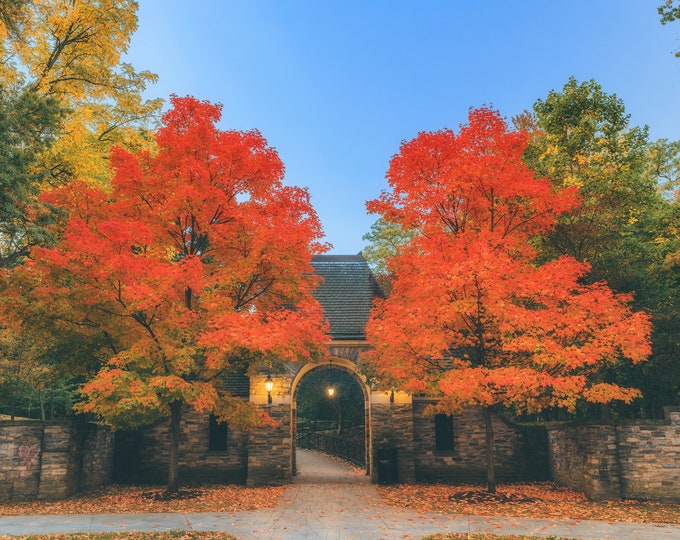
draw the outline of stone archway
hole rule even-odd
[[[382,448],[397,449],[398,471],[398,481],[409,482],[415,479],[414,462],[413,409],[411,396],[403,392],[371,389],[356,368],[361,352],[367,348],[365,342],[353,342],[330,343],[327,357],[322,362],[311,362],[298,367],[290,365],[287,372],[272,374],[273,388],[269,397],[265,387],[266,374],[251,377],[250,392],[250,402],[262,407],[275,422],[275,426],[268,425],[255,428],[248,433],[247,464],[247,485],[254,486],[286,484],[292,482],[295,469],[295,438],[297,431],[297,395],[301,381],[313,370],[331,367],[344,370],[357,382],[364,396],[366,470],[372,482],[380,481],[380,469],[378,461]]]
[[[297,398],[301,383],[305,377],[315,370],[332,368],[344,371],[352,377],[363,393],[364,399],[364,432],[365,466],[366,474],[370,477],[372,473],[372,460],[371,427],[371,392],[365,380],[357,371],[356,364],[351,360],[338,356],[329,356],[325,361],[316,363],[308,363],[301,367],[292,380],[290,388],[291,404],[290,429],[291,451],[290,461],[292,474],[296,474],[296,448],[297,426]]]

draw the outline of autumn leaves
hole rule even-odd
[[[650,322],[644,313],[630,311],[630,296],[614,294],[604,283],[584,284],[588,265],[566,255],[541,264],[532,240],[549,232],[557,216],[579,204],[576,188],[556,188],[545,178],[536,177],[522,160],[527,141],[526,133],[509,131],[498,113],[489,109],[471,110],[468,122],[457,134],[449,130],[423,134],[404,144],[392,161],[387,175],[391,189],[367,204],[370,211],[413,233],[387,265],[392,275],[390,296],[377,303],[367,327],[367,337],[373,348],[367,355],[380,377],[392,386],[440,397],[435,410],[451,415],[473,405],[485,409],[488,490],[495,491],[494,442],[491,408],[504,407],[519,412],[537,412],[549,407],[562,407],[574,412],[578,400],[605,404],[616,399],[630,402],[640,392],[599,379],[600,368],[627,358],[637,363],[650,355]]]
[[[235,425],[250,426],[268,420],[262,411],[231,396],[219,381],[226,371],[244,371],[251,374],[285,361],[304,362],[323,352],[327,338],[321,310],[312,293],[316,284],[310,257],[325,250],[321,227],[305,189],[282,185],[283,164],[259,133],[218,130],[221,107],[189,97],[174,97],[155,138],[157,150],[134,153],[115,147],[110,154],[114,177],[106,187],[75,181],[43,193],[43,202],[57,208],[63,218],[54,224],[55,245],[34,248],[29,261],[11,271],[16,313],[27,320],[50,320],[49,326],[89,344],[80,411],[94,413],[114,427],[135,427],[165,416],[171,418],[170,489],[177,489],[176,456],[182,407],[213,414]],[[558,188],[534,174],[523,161],[527,134],[509,130],[497,111],[481,109],[470,112],[469,122],[456,133],[449,130],[423,134],[403,145],[388,169],[390,188],[367,208],[411,233],[388,265],[392,278],[391,295],[376,305],[366,332],[373,349],[366,358],[390,386],[441,396],[437,409],[450,414],[470,405],[513,407],[520,412],[558,406],[573,409],[578,399],[601,403],[634,398],[638,392],[598,379],[599,368],[625,357],[637,362],[649,354],[649,324],[645,314],[632,312],[626,296],[614,294],[602,283],[584,284],[587,266],[567,256],[540,264],[532,239],[550,231],[556,216],[579,205],[576,187]],[[83,361],[77,356],[62,363]]]
[[[35,248],[29,261],[13,270],[13,282],[25,284],[21,306],[28,318],[47,318],[81,340],[91,343],[95,364],[86,372],[78,411],[95,414],[114,428],[138,427],[164,417],[171,419],[170,490],[177,490],[177,449],[182,409],[215,414],[235,427],[257,425],[269,419],[263,411],[231,395],[222,382],[222,374],[235,371],[253,374],[278,362],[307,360],[325,345],[326,335],[319,305],[311,294],[316,283],[310,258],[326,248],[321,242],[322,230],[305,190],[282,185],[283,166],[277,155],[258,132],[219,131],[220,107],[188,97],[172,97],[172,109],[166,114],[156,137],[157,151],[133,154],[118,147],[112,150],[113,179],[108,187],[98,187],[75,181],[42,195],[66,217],[54,246]]]
[[[258,132],[218,131],[219,106],[189,98],[174,98],[156,138],[158,152],[132,154],[117,147],[111,154],[114,176],[109,189],[74,182],[43,194],[43,200],[68,214],[55,247],[34,249],[33,260],[15,271],[17,282],[31,280],[32,310],[48,308],[61,325],[75,325],[80,335],[97,341],[101,368],[85,388],[86,410],[99,413],[115,424],[125,425],[148,406],[151,412],[179,399],[206,411],[219,409],[220,398],[211,383],[240,355],[250,371],[279,360],[307,359],[326,342],[320,310],[312,295],[310,256],[323,250],[322,230],[305,190],[282,185],[283,164]],[[583,284],[588,267],[567,256],[540,265],[532,239],[550,231],[556,216],[579,205],[576,187],[556,188],[545,178],[537,178],[522,160],[527,134],[509,130],[497,111],[482,109],[471,111],[468,124],[455,133],[450,130],[422,134],[403,145],[388,169],[391,189],[367,204],[370,211],[413,233],[389,263],[393,286],[390,296],[376,306],[367,331],[374,350],[369,356],[383,378],[406,389],[442,394],[440,409],[451,413],[469,405],[506,405],[527,412],[555,406],[573,409],[578,398],[598,402],[633,399],[637,392],[597,380],[598,368],[624,357],[640,362],[649,352],[649,324],[644,314],[631,312],[626,296],[613,294],[603,283]]]
[[[557,216],[579,204],[576,188],[555,189],[547,178],[537,178],[521,159],[527,142],[525,133],[509,131],[497,112],[483,109],[470,112],[469,122],[456,134],[449,130],[423,134],[404,144],[392,161],[388,174],[391,189],[367,206],[401,228],[418,231],[390,262],[393,279],[391,296],[377,305],[367,331],[374,348],[370,356],[382,376],[407,389],[441,395],[439,410],[450,413],[470,405],[511,406],[520,411],[534,412],[547,407],[565,407],[573,411],[578,398],[603,403],[615,398],[630,401],[638,392],[596,380],[599,367],[626,357],[639,362],[649,354],[649,322],[644,314],[630,312],[629,297],[615,294],[602,283],[583,284],[589,266],[565,256],[541,265],[531,239],[549,231]]]

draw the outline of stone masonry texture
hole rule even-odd
[[[291,413],[290,405],[282,404],[268,407],[267,411],[273,420],[279,424],[275,427],[266,426],[253,429],[249,432],[248,451],[247,485],[251,487],[274,485],[283,485],[292,482],[292,454],[291,425],[290,421]]]
[[[58,499],[67,497],[77,492],[91,489],[112,482],[113,436],[108,429],[81,422],[46,423],[36,422],[2,422],[0,426],[0,500]]]
[[[680,408],[666,408],[666,420],[625,421],[614,424],[576,423],[546,428],[513,425],[499,417],[494,418],[496,446],[497,477],[500,482],[549,480],[585,493],[591,499],[631,499],[680,502]],[[0,499],[9,500],[55,499],[110,483],[115,469],[115,480],[164,483],[167,478],[167,421],[133,433],[117,432],[115,450],[113,433],[99,426],[83,423],[0,422]],[[372,481],[379,482],[381,448],[396,449],[396,482],[483,482],[485,478],[484,431],[481,411],[472,409],[453,418],[454,448],[449,451],[436,451],[434,439],[434,418],[424,411],[431,401],[417,397],[412,403],[373,403],[371,409]],[[203,482],[238,483],[253,486],[286,484],[292,480],[291,410],[289,404],[281,403],[267,408],[278,426],[257,428],[247,433],[229,429],[227,451],[208,451],[208,415],[185,413],[182,423],[182,440],[180,450],[180,482],[187,484]]]
[[[373,404],[371,412],[373,459],[373,463],[371,479],[374,483],[380,481],[379,475],[381,470],[379,460],[381,449],[396,449],[397,465],[397,476],[396,481],[400,483],[412,483],[416,481],[414,462],[413,409],[411,403],[407,404]]]
[[[435,402],[427,399],[415,400],[413,406],[415,450],[415,470],[417,480],[425,482],[482,483],[486,481],[486,450],[484,421],[481,409],[470,409],[462,414],[453,417],[454,444],[453,450],[442,451],[435,448],[435,431],[434,416],[426,413],[426,408]],[[496,477],[498,482],[523,481],[543,481],[548,479],[548,466],[545,428],[539,427],[513,425],[496,415],[493,420],[495,449]]]
[[[228,429],[226,451],[209,451],[209,416],[184,409],[180,425],[179,470],[180,483],[185,484],[212,483],[245,483],[246,478],[248,454],[248,432]],[[169,422],[164,419],[147,428],[134,431],[120,432],[116,433],[115,480],[124,483],[166,483],[168,475],[169,443]]]
[[[584,492],[590,499],[634,499],[667,502],[680,502],[680,406],[665,409],[666,421],[649,420],[620,422],[614,425],[596,424],[577,424],[548,430],[551,478],[557,483]]]

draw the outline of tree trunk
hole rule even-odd
[[[176,493],[179,487],[178,476],[178,454],[180,434],[181,407],[182,403],[179,401],[175,401],[170,404],[171,417],[170,420],[170,440],[169,459],[168,482],[167,490],[171,493]]]
[[[45,410],[44,401],[44,396],[42,390],[38,390],[38,396],[41,414],[41,420],[44,421],[46,420]]]
[[[487,484],[489,493],[496,493],[495,464],[494,437],[491,408],[489,407],[484,407],[484,416],[486,432],[486,450],[487,472]]]
[[[603,403],[601,404],[600,405],[600,418],[602,422],[606,423],[610,423],[611,421],[611,408],[609,403]]]
[[[11,423],[14,423],[15,421],[16,414],[17,410],[17,401],[15,398],[14,394],[12,392],[11,396],[11,400],[10,419]]]

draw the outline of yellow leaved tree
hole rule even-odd
[[[45,152],[42,161],[55,182],[76,178],[100,184],[108,183],[111,175],[108,162],[109,150],[114,143],[134,151],[151,144],[146,130],[155,127],[162,102],[158,99],[147,100],[141,95],[148,84],[155,82],[157,76],[147,71],[138,71],[121,60],[137,27],[137,2],[130,0],[35,0],[31,2],[14,1],[0,20],[0,79],[8,86],[30,90],[38,95],[55,99],[67,112],[55,141]]]

